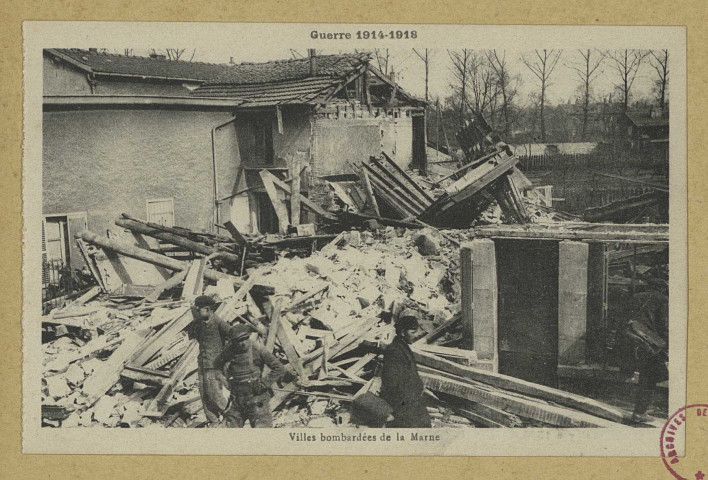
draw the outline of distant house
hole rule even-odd
[[[531,156],[552,155],[588,155],[593,153],[597,149],[598,144],[594,142],[568,142],[566,143],[533,143],[512,145],[512,149],[517,156],[527,157]]]
[[[293,157],[301,161],[301,192],[315,200],[325,196],[327,176],[348,172],[347,162],[360,162],[384,150],[401,166],[422,166],[426,163],[424,102],[411,96],[374,67],[366,54],[321,56],[263,63],[219,64],[173,61],[157,57],[129,57],[90,50],[49,49],[44,51],[43,152],[43,205],[46,258],[60,259],[77,267],[81,265],[72,235],[85,227],[100,233],[111,227],[116,216],[123,212],[154,222],[208,231],[230,219],[242,232],[277,232],[274,210],[257,173],[264,168],[284,179],[288,177]],[[303,211],[303,222],[310,220]]]
[[[669,119],[668,112],[663,112],[651,110],[648,112],[638,112],[628,111],[620,118],[619,125],[620,130],[628,141],[631,150],[646,150],[651,149],[668,150],[669,134]]]

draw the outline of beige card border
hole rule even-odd
[[[439,441],[412,441],[409,432],[363,430],[377,440],[351,443],[321,440],[326,435],[343,432],[342,429],[311,430],[109,429],[91,428],[53,429],[40,427],[40,390],[34,388],[42,372],[38,293],[41,278],[40,258],[32,253],[40,250],[42,204],[42,48],[99,45],[114,49],[129,45],[141,49],[160,41],[160,44],[185,44],[203,51],[216,44],[221,48],[255,52],[266,40],[288,48],[303,49],[316,43],[310,37],[310,31],[390,30],[390,25],[332,25],[332,24],[197,24],[197,23],[25,22],[25,262],[23,267],[25,294],[24,337],[24,453],[287,454],[290,455],[547,456],[550,449],[556,456],[655,456],[659,454],[658,432],[655,429],[639,429],[618,425],[608,429],[434,429]],[[672,89],[670,157],[672,162],[670,199],[670,377],[669,409],[672,412],[685,405],[685,30],[682,27],[502,26],[398,25],[398,29],[417,30],[417,40],[319,41],[320,48],[409,48],[418,46],[442,50],[473,45],[477,48],[517,48],[521,40],[525,48],[625,48],[670,49]],[[314,435],[314,441],[294,441],[289,436],[294,431]],[[679,452],[683,451],[682,439],[675,441]],[[379,441],[390,434],[393,441]]]
[[[620,8],[616,2],[594,2],[594,9],[574,9],[569,15],[563,11],[563,1],[527,2],[522,9],[514,2],[497,2],[491,7],[457,4],[432,12],[423,2],[408,2],[404,5],[360,1],[357,9],[331,4],[327,9],[302,2],[288,12],[280,2],[265,3],[249,11],[245,5],[233,3],[211,7],[163,2],[137,2],[117,10],[105,2],[79,2],[48,8],[32,1],[21,4],[5,3],[3,46],[10,46],[0,60],[7,75],[2,85],[4,110],[11,113],[5,120],[3,151],[7,160],[0,163],[3,201],[2,219],[4,246],[0,266],[4,272],[2,290],[5,304],[1,314],[4,335],[0,337],[0,346],[5,356],[0,416],[2,456],[8,460],[5,470],[11,477],[33,478],[53,473],[55,477],[93,478],[100,471],[115,477],[132,477],[148,470],[152,476],[167,478],[182,473],[232,474],[238,471],[255,475],[288,472],[296,476],[317,477],[333,474],[358,477],[367,474],[423,475],[430,477],[458,476],[462,472],[476,472],[479,476],[560,477],[588,478],[595,475],[616,478],[642,476],[657,478],[667,475],[658,459],[461,459],[262,458],[209,458],[199,459],[171,457],[79,457],[19,455],[19,386],[21,362],[19,349],[20,263],[20,167],[21,61],[20,20],[31,18],[107,18],[158,20],[172,19],[273,21],[354,20],[382,21],[383,12],[391,19],[445,23],[453,9],[455,20],[469,22],[547,22],[566,23],[573,21],[588,23],[689,24],[689,90],[692,94],[689,110],[690,153],[696,154],[697,160],[690,163],[688,186],[690,198],[689,276],[690,290],[688,401],[695,404],[708,398],[705,385],[700,382],[706,369],[706,358],[693,354],[705,348],[706,336],[700,327],[697,314],[705,309],[704,285],[699,283],[705,270],[705,259],[696,253],[706,245],[706,220],[699,210],[706,200],[706,192],[699,187],[706,172],[699,154],[706,121],[700,118],[705,109],[706,99],[703,80],[705,33],[700,22],[705,22],[705,5],[701,2],[683,2],[679,5],[653,1],[623,3]]]

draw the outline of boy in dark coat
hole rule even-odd
[[[386,425],[392,428],[431,428],[430,418],[423,399],[424,385],[418,373],[414,358],[409,345],[412,341],[419,327],[416,313],[410,309],[406,309],[401,313],[395,326],[396,330],[396,336],[391,344],[385,350],[383,363],[381,396],[392,407],[394,420]]]
[[[228,396],[223,396],[222,391],[228,388],[225,376],[214,364],[217,357],[221,354],[227,339],[234,334],[234,327],[226,323],[215,314],[215,302],[210,296],[198,296],[194,302],[194,319],[187,329],[189,337],[197,340],[199,345],[198,366],[198,385],[206,417],[209,423],[214,425],[218,424],[219,416],[227,406]]]

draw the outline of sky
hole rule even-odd
[[[306,51],[301,49],[295,52],[287,48],[266,44],[261,50],[244,52],[226,50],[220,46],[213,49],[187,48],[183,58],[189,58],[194,50],[194,61],[221,63],[227,63],[232,60],[236,63],[289,59],[297,55],[307,55]],[[391,61],[397,74],[398,83],[408,92],[424,99],[425,87],[425,70],[423,61],[409,48],[389,49]],[[552,104],[565,103],[570,99],[575,99],[580,81],[576,72],[568,66],[581,58],[577,50],[564,50],[550,80],[550,84],[547,90],[547,99]],[[451,69],[451,63],[448,51],[441,49],[430,50],[429,86],[430,96],[434,99],[437,95],[442,99],[451,94],[451,84],[455,81]],[[533,59],[534,51],[506,50],[506,57],[512,73],[521,75],[522,84],[516,99],[520,105],[529,105],[529,94],[538,91],[538,80],[522,61],[522,55]],[[652,97],[652,90],[656,73],[647,58],[640,67],[632,89],[632,100]],[[601,66],[593,87],[597,100],[605,97],[613,92],[617,73],[611,67],[610,62],[606,60]],[[316,50],[321,54],[345,53],[352,50],[326,50]],[[134,55],[148,55],[148,51],[144,49],[134,49]]]

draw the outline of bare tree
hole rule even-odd
[[[495,74],[499,93],[501,96],[501,109],[503,128],[503,132],[507,137],[510,133],[511,125],[513,121],[512,116],[513,103],[518,91],[521,81],[520,76],[511,74],[506,60],[506,52],[504,51],[501,56],[496,50],[489,50],[485,53],[489,63]]]
[[[429,99],[429,70],[430,62],[432,57],[430,49],[426,48],[422,53],[415,49],[412,51],[424,62],[425,70],[425,97],[426,103]]]
[[[608,52],[608,56],[611,65],[617,76],[617,80],[614,84],[622,96],[623,108],[623,112],[628,111],[632,87],[636,77],[640,66],[649,53],[643,50],[619,50]]]
[[[542,50],[535,50],[535,59],[533,56],[527,57],[522,55],[522,60],[529,70],[537,77],[540,90],[539,103],[539,109],[541,142],[546,142],[546,136],[544,110],[546,101],[546,91],[551,85],[549,80],[562,54],[562,50],[550,50],[544,49]]]
[[[655,86],[657,98],[657,102],[662,110],[664,109],[666,102],[666,95],[668,87],[669,75],[669,65],[668,67],[669,54],[668,50],[662,50],[658,51],[650,51],[649,61],[651,65],[657,73],[657,77],[655,81]]]
[[[495,77],[494,71],[490,66],[485,55],[476,52],[472,52],[468,65],[469,71],[467,77],[469,84],[469,89],[471,96],[471,103],[468,99],[468,104],[473,112],[477,115],[485,115],[487,112],[492,122],[496,108],[496,101],[498,94],[498,86]]]
[[[588,49],[586,50],[577,50],[578,57],[567,64],[567,67],[573,69],[581,82],[581,91],[583,112],[581,136],[582,140],[586,141],[592,87],[592,83],[599,73],[601,73],[600,67],[605,59],[605,53]]]
[[[467,90],[469,63],[472,55],[472,51],[468,49],[462,49],[460,52],[448,50],[448,54],[451,60],[452,65],[451,70],[456,81],[457,81],[457,85],[452,85],[453,89],[458,92],[460,98],[459,109],[460,123],[464,126],[465,116],[465,108],[467,101]]]
[[[389,71],[390,65],[391,55],[388,49],[374,49],[374,55],[377,62],[378,68],[384,75],[389,76],[391,72]]]

